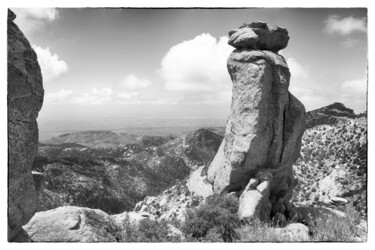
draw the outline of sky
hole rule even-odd
[[[63,119],[104,119],[110,117],[219,117],[226,118],[229,113],[232,85],[226,66],[226,60],[234,48],[228,45],[228,31],[245,23],[256,21],[263,21],[283,27],[288,30],[290,38],[288,46],[279,53],[285,57],[291,71],[290,92],[302,101],[308,111],[336,102],[341,102],[358,113],[366,111],[367,69],[368,62],[367,37],[367,10],[363,8],[328,8],[322,9],[304,8],[215,9],[149,9],[37,8],[21,9],[11,8],[17,14],[16,23],[24,33],[37,53],[43,76],[45,93],[43,108],[39,114],[38,122],[42,123],[50,118]]]

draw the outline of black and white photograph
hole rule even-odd
[[[7,86],[5,92],[7,96],[3,143],[4,173],[4,229],[3,238],[7,245],[26,247],[36,243],[98,242],[139,243],[189,243],[189,248],[199,243],[249,243],[286,243],[359,243],[363,247],[371,240],[368,234],[368,191],[368,112],[370,63],[369,50],[374,50],[369,41],[369,7],[359,1],[356,7],[252,7],[251,2],[238,6],[128,6],[125,1],[122,7],[105,6],[69,7],[15,7],[9,2],[3,8],[2,23],[8,22],[2,35],[7,36],[7,63],[4,67]]]

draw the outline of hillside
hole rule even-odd
[[[344,122],[349,120],[347,119],[355,118],[356,116],[352,109],[346,107],[341,103],[336,102],[332,104],[318,109],[307,112],[307,114],[306,118],[307,128],[311,128],[316,126],[319,125],[324,125],[322,124],[331,125],[336,124],[340,122]]]
[[[347,203],[347,206],[354,207],[363,217],[367,217],[367,209],[366,205],[367,199],[367,122],[364,117],[354,119],[334,125],[320,125],[309,129],[304,133],[300,158],[294,167],[295,175],[298,180],[298,185],[295,187],[293,195],[293,202],[299,205],[323,205],[343,209],[343,204]]]
[[[48,140],[43,141],[43,143],[50,144],[74,143],[80,144],[89,147],[93,147],[97,148],[102,147],[117,146],[124,143],[121,137],[115,133],[110,131],[97,131],[91,130],[93,131],[82,131],[62,134],[56,137],[54,137]]]
[[[365,220],[367,216],[367,121],[365,116],[360,118],[348,118],[332,125],[318,125],[306,130],[302,139],[301,156],[293,167],[294,175],[298,182],[293,192],[292,202],[303,210],[307,207],[321,207],[344,211],[349,208],[354,208]],[[191,178],[179,182],[159,195],[147,197],[135,207],[134,211],[148,212],[154,215],[171,220],[183,220],[185,210],[197,206],[203,201],[202,192],[198,194],[191,184]],[[202,166],[200,173],[202,180],[201,184],[206,182],[206,174]]]
[[[40,195],[41,205],[41,210],[51,209],[65,204],[77,206],[83,206],[93,208],[98,208],[110,214],[132,209],[136,203],[148,195],[155,195],[188,176],[192,168],[197,164],[207,164],[214,156],[221,142],[221,137],[207,130],[202,129],[179,137],[173,140],[169,137],[145,136],[138,139],[135,143],[104,148],[92,148],[76,143],[49,144],[41,143],[33,165],[33,170],[43,172],[46,176],[47,183],[44,192]]]

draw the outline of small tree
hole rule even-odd
[[[133,242],[163,242],[176,241],[181,240],[176,236],[169,236],[169,228],[168,223],[164,220],[151,220],[147,218],[140,221],[138,225],[130,222],[128,216],[124,221],[122,237],[122,241]]]
[[[194,238],[204,240],[208,233],[214,232],[220,235],[221,239],[226,242],[232,242],[235,235],[234,229],[240,225],[237,213],[238,207],[238,199],[229,195],[224,196],[220,195],[212,195],[206,199],[205,203],[198,207],[187,211],[185,219],[185,224],[183,228],[184,232]]]

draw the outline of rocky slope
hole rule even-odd
[[[332,125],[319,125],[309,129],[304,133],[300,159],[294,166],[294,170],[298,183],[293,194],[293,202],[299,205],[322,205],[342,209],[346,206],[353,207],[366,219],[367,213],[367,140],[367,121],[365,117],[349,119],[349,120]]]
[[[42,106],[44,93],[41,71],[37,60],[37,56],[30,44],[24,35],[13,21],[16,17],[12,11],[8,10],[7,30],[8,56],[7,60],[8,66],[8,81],[7,85],[8,93],[8,97],[7,101],[8,107],[8,240],[12,240],[22,229],[21,226],[29,221],[36,211],[38,202],[38,195],[37,190],[34,185],[34,181],[31,170],[32,163],[37,150],[38,142],[38,128],[36,120],[38,113]]]
[[[90,148],[76,143],[66,143],[54,145],[50,144],[40,144],[37,156],[33,165],[34,170],[45,173],[46,177],[45,189],[40,195],[41,206],[39,210],[46,210],[64,205],[70,205],[97,208],[111,214],[133,209],[134,205],[148,195],[155,195],[174,184],[179,180],[183,180],[197,164],[206,164],[212,160],[223,138],[207,130],[202,129],[177,138],[173,140],[148,136],[144,137],[136,143],[117,147],[103,148]]]
[[[293,166],[293,171],[297,182],[291,199],[300,214],[300,219],[309,224],[311,216],[318,217],[322,214],[332,213],[340,216],[345,215],[338,210],[344,211],[348,208],[353,207],[361,214],[363,219],[366,219],[367,207],[367,122],[365,117],[346,120],[334,125],[319,125],[306,130],[302,138],[301,157]],[[197,206],[209,195],[213,194],[212,186],[207,179],[207,172],[208,164],[194,170],[187,179],[180,182],[156,196],[148,196],[137,204],[134,210],[151,213],[157,218],[163,218],[173,221],[177,219],[183,221],[186,210]]]

